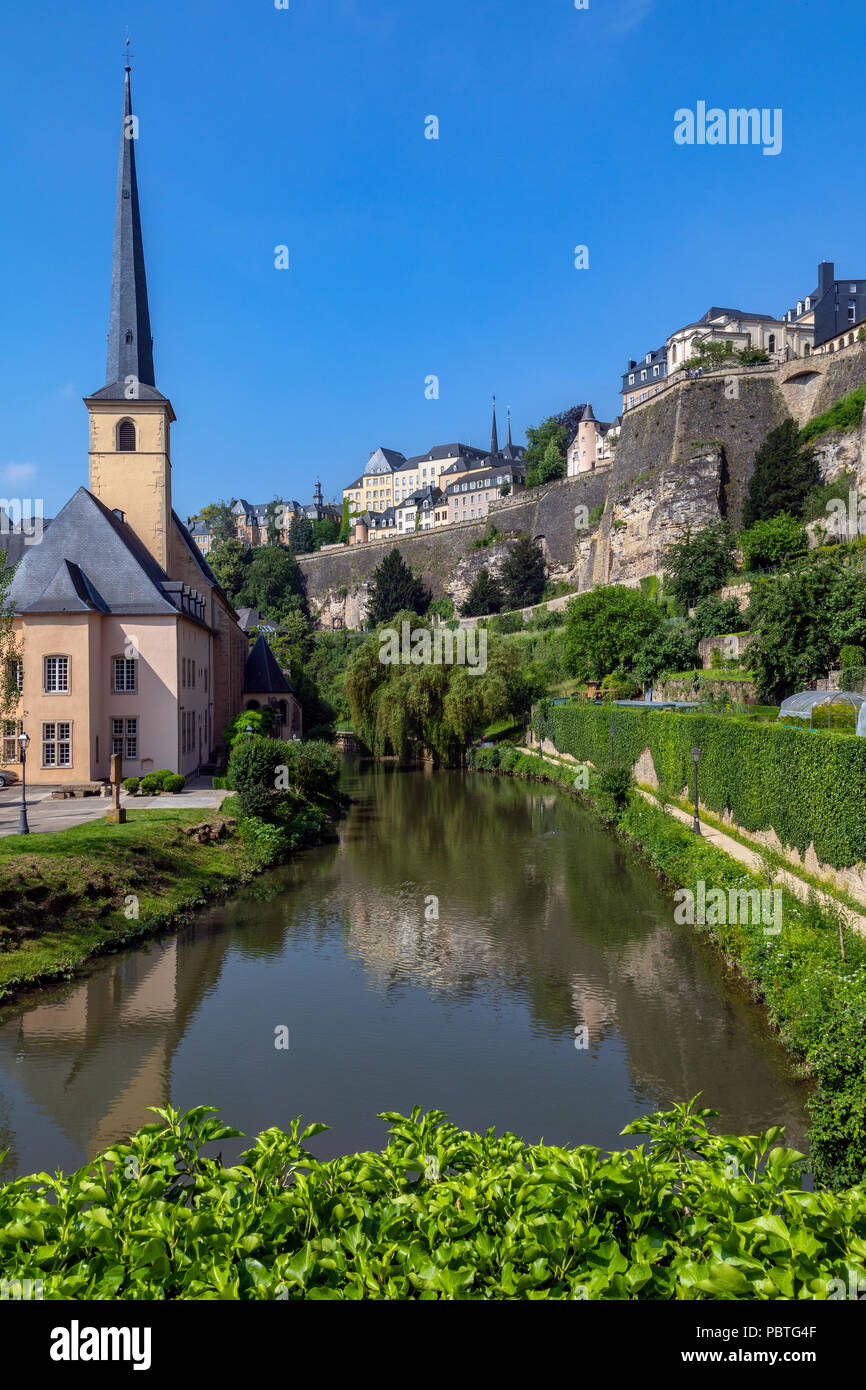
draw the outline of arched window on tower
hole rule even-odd
[[[129,420],[122,420],[117,427],[117,448],[119,452],[131,452],[136,450],[136,430],[133,421]]]

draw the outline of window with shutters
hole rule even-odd
[[[129,452],[136,451],[136,430],[134,422],[128,419],[120,422],[117,427],[117,450],[120,452]]]

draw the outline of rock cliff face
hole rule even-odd
[[[325,626],[359,627],[364,615],[367,584],[374,568],[394,544],[439,598],[447,593],[460,607],[478,570],[485,564],[497,572],[512,539],[523,532],[540,539],[551,578],[570,580],[580,590],[608,582],[637,586],[640,580],[661,572],[664,550],[687,526],[696,527],[724,516],[739,524],[756,453],[768,433],[792,413],[802,427],[866,380],[866,344],[855,344],[842,352],[775,366],[740,368],[674,384],[626,414],[613,462],[603,468],[493,503],[488,519],[299,558],[311,606]],[[866,496],[866,420],[858,431],[823,435],[815,442],[819,465],[826,482],[852,472],[860,495]],[[471,542],[486,535],[491,522],[503,537],[496,545],[472,550]]]

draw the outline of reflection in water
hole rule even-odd
[[[530,1139],[615,1145],[622,1125],[641,1112],[701,1092],[729,1130],[785,1124],[791,1144],[803,1145],[805,1096],[755,1009],[726,978],[714,953],[690,928],[674,925],[671,902],[642,862],[566,795],[491,776],[348,767],[349,788],[358,799],[337,843],[303,854],[185,932],[101,964],[87,980],[0,1018],[0,1148],[10,1147],[4,1174],[77,1164],[153,1118],[149,1106],[213,1104],[248,1134],[303,1114],[335,1127],[316,1144],[323,1156],[382,1143],[378,1110],[441,1107],[467,1128],[510,1128]],[[290,1050],[274,1048],[275,1029],[289,1028]],[[588,1048],[575,1048],[575,1029],[586,1028]]]

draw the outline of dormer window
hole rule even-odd
[[[136,430],[133,421],[129,420],[122,420],[117,427],[117,450],[120,452],[132,452],[136,450]]]

